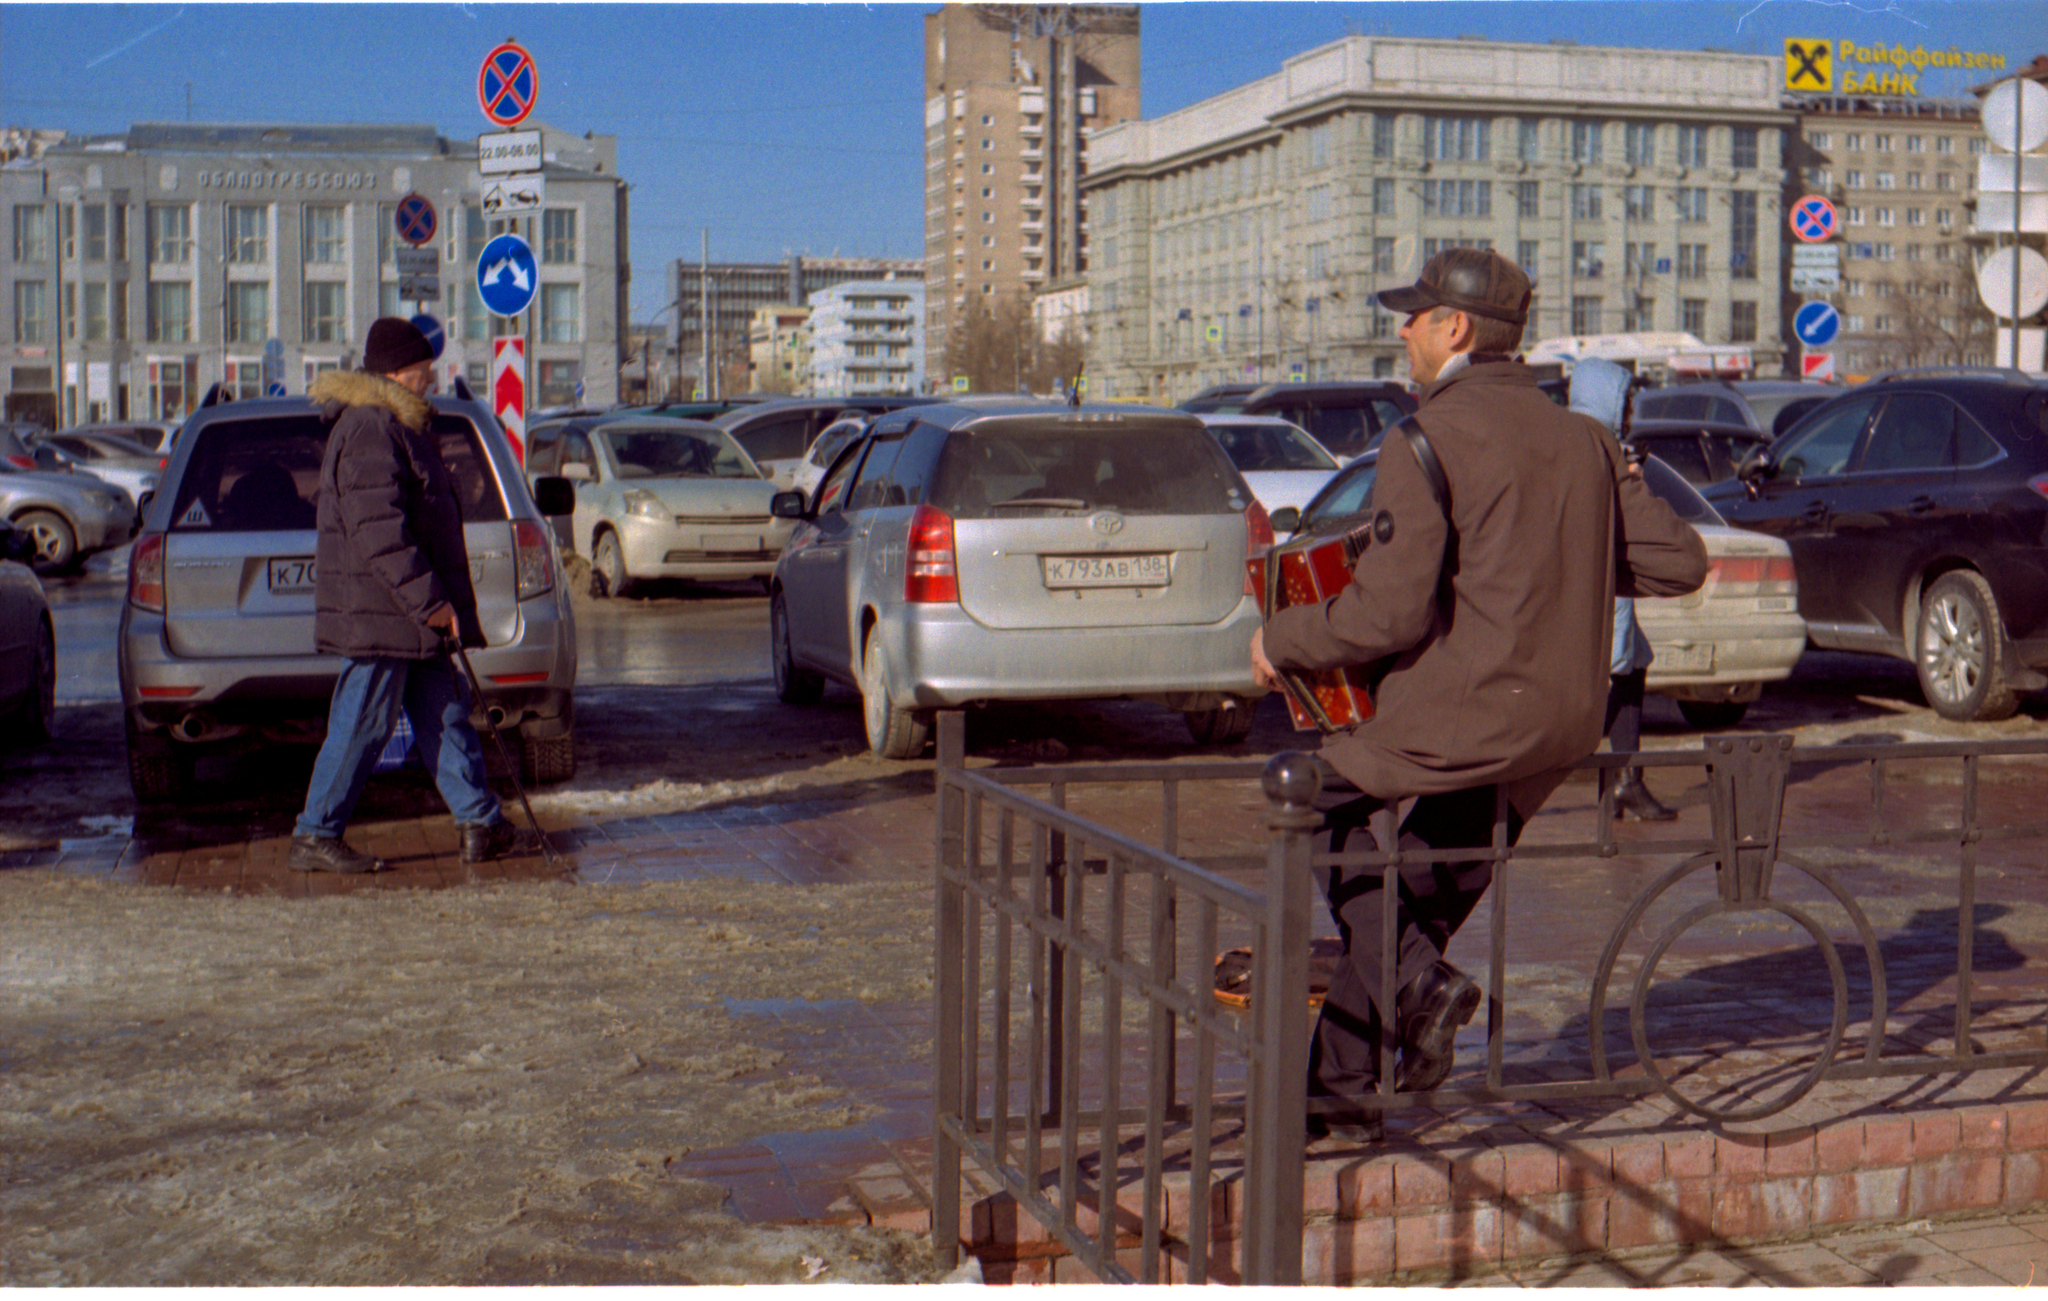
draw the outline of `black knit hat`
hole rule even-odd
[[[364,351],[362,370],[379,375],[396,373],[420,362],[433,360],[433,350],[425,335],[409,321],[399,317],[384,317],[376,320],[370,328]]]

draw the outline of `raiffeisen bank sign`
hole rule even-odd
[[[2004,71],[2006,64],[2005,55],[1967,51],[1950,46],[1859,45],[1849,40],[1831,41],[1824,38],[1793,38],[1785,40],[1784,89],[1796,93],[1899,96],[1920,96],[1919,79],[1925,73],[1947,69]]]

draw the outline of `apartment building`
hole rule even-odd
[[[1441,247],[1491,247],[1525,267],[1536,287],[1526,338],[1625,331],[1688,331],[1708,342],[1750,346],[1760,375],[1782,370],[1783,156],[1797,116],[1781,105],[1776,57],[1485,41],[1350,37],[1284,61],[1280,72],[1158,119],[1107,126],[1093,133],[1083,191],[1091,216],[1089,363],[1093,395],[1176,402],[1212,382],[1404,374],[1398,319],[1377,308],[1373,288],[1407,281]]]
[[[1911,365],[1990,364],[1993,350],[1992,318],[1977,297],[1974,247],[1966,240],[1974,220],[1978,158],[1988,149],[1975,101],[1837,96],[1805,98],[1795,179],[1798,192],[1824,195],[1835,204],[1841,229],[1839,291],[1793,295],[1795,301],[1824,297],[1841,311],[1844,330],[1832,346],[1837,376],[1863,375]]]
[[[748,391],[761,393],[794,394],[802,391],[808,372],[808,332],[809,308],[781,303],[757,308],[750,319],[748,338]]]
[[[949,375],[948,356],[960,359],[969,322],[1002,316],[1012,323],[1029,320],[1031,300],[1041,287],[1086,273],[1089,265],[1089,222],[1082,182],[1091,169],[1089,132],[1139,117],[1139,14],[1137,6],[950,4],[925,17],[926,266],[926,368],[933,376]]]
[[[765,308],[787,308],[805,303],[812,294],[849,282],[872,280],[922,280],[926,265],[917,260],[806,256],[793,253],[780,262],[761,263],[675,262],[671,269],[672,295],[665,310],[674,311],[673,341],[685,391],[720,397],[747,390],[755,372],[751,371],[751,339],[758,312]],[[709,323],[712,384],[704,385],[705,321]]]
[[[473,140],[449,140],[428,126],[305,126],[140,124],[119,135],[68,139],[0,167],[0,201],[11,237],[0,270],[0,380],[8,409],[55,425],[100,419],[182,417],[218,382],[235,398],[264,392],[263,355],[275,342],[286,392],[303,393],[319,370],[355,366],[364,334],[375,317],[425,311],[443,321],[447,342],[438,370],[443,385],[462,375],[481,393],[488,382],[493,338],[517,332],[527,338],[529,405],[555,405],[615,400],[626,289],[626,202],[613,139],[543,131],[547,198],[542,212],[514,218],[486,218]],[[534,306],[516,319],[492,316],[480,300],[472,273],[485,242],[508,229],[527,237],[540,267]],[[438,211],[439,299],[401,301],[394,210],[411,192],[425,195]]]
[[[873,395],[924,392],[925,382],[922,339],[925,287],[920,280],[873,280],[848,282],[813,294],[809,298],[808,346],[809,366],[805,391],[812,394]]]

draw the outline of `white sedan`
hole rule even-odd
[[[1213,413],[1202,413],[1197,416],[1208,427],[1269,515],[1285,507],[1303,508],[1330,480],[1341,466],[1338,460],[1301,427],[1280,417]]]

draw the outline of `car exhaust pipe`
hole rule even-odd
[[[171,730],[179,739],[190,742],[200,741],[213,732],[215,728],[214,720],[207,713],[195,710],[184,715],[172,726]]]
[[[486,717],[493,728],[502,726],[506,719],[506,714],[503,708],[495,705],[489,707],[486,711]]]

